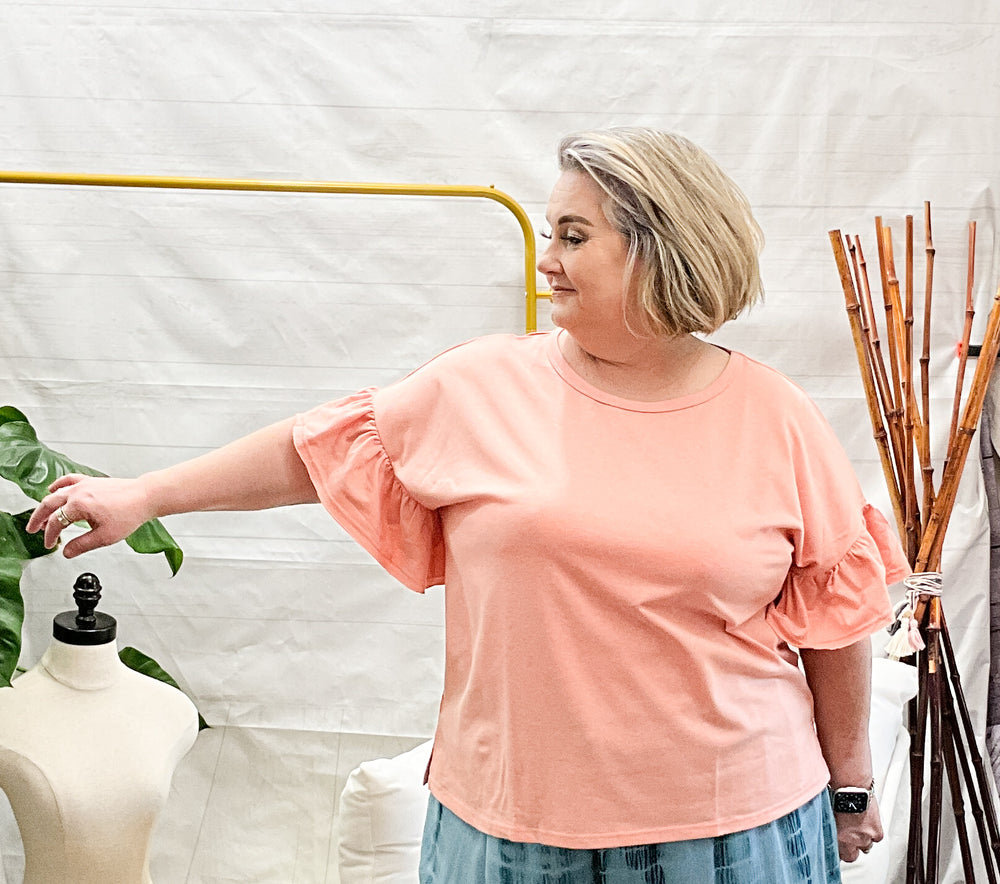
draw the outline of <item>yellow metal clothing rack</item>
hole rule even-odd
[[[535,265],[536,261],[534,235],[526,212],[512,197],[492,187],[456,185],[408,184],[353,182],[234,179],[74,173],[58,173],[0,170],[0,183],[137,188],[233,191],[311,193],[367,195],[470,197],[490,199],[508,208],[517,220],[524,238],[525,306],[525,331],[530,332],[537,330],[537,299],[551,297],[551,292],[537,292]]]

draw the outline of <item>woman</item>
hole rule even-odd
[[[67,557],[119,540],[148,518],[193,510],[251,509],[319,500],[397,579],[414,590],[447,583],[445,685],[429,778],[431,793],[421,867],[424,884],[492,882],[774,882],[839,881],[837,855],[850,862],[882,837],[867,741],[871,634],[891,618],[886,586],[909,571],[886,520],[864,501],[849,462],[817,409],[798,388],[769,368],[693,336],[713,331],[758,299],[760,233],[742,193],[705,153],[682,138],[646,129],[618,129],[573,135],[560,145],[560,175],[548,203],[549,243],[537,266],[550,282],[555,333],[483,338],[451,349],[391,387],[366,390],[268,428],[200,458],[131,481],[67,476],[55,482],[28,524],[52,546],[65,524],[86,519],[92,529],[65,546]],[[833,815],[827,783],[841,811]]]

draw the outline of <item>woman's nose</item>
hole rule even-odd
[[[544,275],[548,275],[557,272],[559,265],[552,253],[554,242],[550,239],[539,255],[536,264],[537,271]]]

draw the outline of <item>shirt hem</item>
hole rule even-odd
[[[790,642],[795,647],[800,649],[823,650],[840,650],[872,636],[892,623],[893,619],[891,614],[880,613],[877,617],[873,617],[863,625],[857,627],[851,632],[838,635],[837,639],[833,641],[805,643],[796,645]]]
[[[791,797],[767,809],[717,820],[686,825],[622,830],[606,832],[573,833],[512,825],[491,820],[469,808],[466,804],[431,782],[430,791],[441,804],[469,825],[488,835],[509,840],[572,849],[599,849],[693,840],[729,834],[754,828],[774,821],[799,808],[813,799],[827,787],[828,777],[825,773],[823,779],[798,791]]]

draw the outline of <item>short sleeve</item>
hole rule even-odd
[[[322,504],[341,526],[393,576],[410,589],[421,592],[426,588],[444,582],[444,544],[438,513],[415,501],[398,479],[378,433],[373,408],[374,388],[368,388],[339,400],[332,401],[297,416],[293,431],[294,445],[307,470]]]
[[[767,609],[766,619],[779,637],[796,647],[831,649],[844,647],[872,634],[891,621],[891,605],[886,586],[907,576],[911,570],[894,532],[880,511],[866,502],[859,516],[860,529],[841,559],[832,567],[825,567],[817,562],[792,566],[779,596]]]

